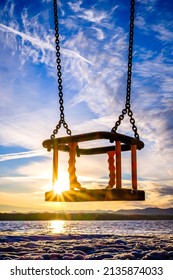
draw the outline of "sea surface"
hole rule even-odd
[[[55,221],[0,221],[0,236],[7,235],[15,235],[19,236],[24,235],[54,235],[61,234],[66,235],[73,234],[92,235],[96,234],[103,235],[161,235],[173,235],[173,220],[149,220],[133,221],[131,220],[125,221],[69,221],[53,220]]]

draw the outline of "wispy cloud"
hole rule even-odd
[[[110,27],[109,23],[110,19],[110,17],[115,11],[118,7],[118,5],[113,6],[111,9],[112,10],[106,10],[100,9],[100,3],[97,3],[96,1],[95,5],[92,4],[87,7],[88,8],[82,6],[82,1],[78,1],[75,3],[69,1],[68,4],[71,9],[75,14],[78,17],[91,23],[93,23],[99,25],[108,26]]]
[[[9,32],[19,36],[24,40],[28,41],[33,45],[38,47],[42,50],[44,49],[46,50],[55,51],[55,46],[54,46],[48,42],[43,41],[39,38],[35,38],[31,36],[19,31],[14,29],[14,28],[1,24],[0,25],[0,30],[4,32]],[[90,64],[94,64],[93,63],[79,54],[80,53],[75,52],[72,50],[62,48],[62,53],[66,55],[71,55],[73,57],[77,56],[76,57]]]
[[[17,160],[15,159],[28,158],[42,156],[46,154],[47,153],[42,150],[34,150],[36,151],[21,152],[17,153],[3,154],[0,155],[0,161]]]
[[[169,27],[168,29],[165,25],[161,24],[156,24],[158,25],[152,25],[151,27],[154,32],[156,32],[157,35],[156,36],[157,38],[165,43],[166,42],[172,42],[173,40],[173,31],[171,31]]]
[[[36,45],[40,47],[41,48],[48,49],[52,51],[54,51],[54,47],[49,43],[42,41],[38,38],[33,38],[33,37],[26,34],[8,26],[1,24],[0,23],[0,27],[1,31],[6,32],[4,31],[9,32],[10,32],[21,37],[24,40],[26,40],[30,42],[34,45]]]

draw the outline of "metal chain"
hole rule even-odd
[[[71,131],[68,127],[68,125],[65,120],[64,109],[63,102],[64,104],[63,97],[63,93],[62,88],[63,90],[62,83],[62,77],[61,68],[60,49],[59,30],[58,20],[57,1],[58,0],[54,0],[53,4],[54,8],[54,15],[55,33],[56,52],[56,54],[57,60],[56,58],[57,66],[57,76],[59,95],[59,100],[60,108],[59,106],[60,114],[60,118],[59,122],[56,126],[56,127],[53,131],[53,132],[50,138],[53,139],[54,139],[56,134],[57,134],[62,124],[65,129],[66,129],[66,133],[71,136]]]
[[[133,49],[134,25],[134,20],[135,4],[135,0],[131,0],[130,19],[129,41],[128,58],[128,64],[127,79],[126,96],[126,100],[125,107],[122,111],[122,113],[119,117],[117,122],[116,120],[115,126],[112,128],[112,132],[116,132],[118,127],[126,114],[127,113],[130,118],[130,122],[132,125],[132,130],[134,131],[134,135],[136,139],[139,139],[139,135],[137,131],[137,128],[135,124],[135,120],[133,117],[133,113],[131,109],[130,101],[131,93],[131,86],[132,68]]]

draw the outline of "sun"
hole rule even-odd
[[[66,172],[61,172],[58,177],[58,180],[54,183],[53,187],[53,191],[58,194],[60,194],[64,191],[70,190],[69,189],[69,183],[68,174],[64,173]]]

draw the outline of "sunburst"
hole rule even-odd
[[[58,177],[58,179],[53,185],[53,189],[55,193],[60,194],[64,191],[69,190],[69,183],[68,176],[65,172],[61,172]]]

